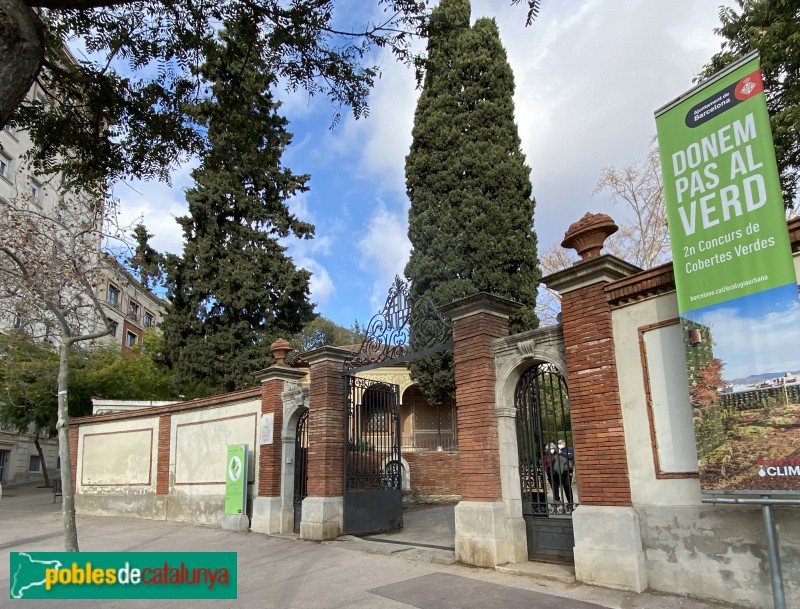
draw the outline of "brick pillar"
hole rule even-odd
[[[158,435],[157,460],[156,494],[161,495],[165,495],[169,494],[170,455],[171,433],[171,415],[161,415],[159,419]]]
[[[309,442],[308,465],[308,496],[303,502],[300,534],[303,539],[321,540],[335,538],[342,534],[343,526],[344,424],[345,403],[346,399],[342,372],[344,362],[353,355],[349,351],[332,347],[322,347],[302,355],[310,366]]]
[[[69,445],[70,461],[71,483],[73,493],[75,493],[77,482],[77,465],[79,441],[79,425],[70,425],[68,431]]]
[[[562,298],[562,324],[568,376],[568,385],[579,494],[580,505],[631,506],[631,498],[621,403],[619,392],[611,313],[604,288],[610,282],[628,275],[639,269],[611,256],[603,256],[577,265],[546,278],[548,287],[558,290]]]
[[[589,214],[569,227],[562,246],[577,249],[583,260],[541,280],[561,295],[563,333],[578,486],[579,507],[573,512],[574,554],[576,578],[580,581],[640,592],[647,588],[647,572],[638,516],[632,506],[622,408],[619,390],[611,309],[604,289],[609,283],[639,272],[637,267],[610,255],[600,256],[603,240],[617,229],[612,219],[603,214]]]
[[[281,432],[283,425],[283,410],[281,396],[284,386],[284,378],[268,369],[267,376],[261,379],[261,396],[262,400],[261,409],[262,420],[269,414],[273,420],[273,440],[272,444],[260,446],[258,467],[257,496],[262,497],[280,497],[282,453]]]
[[[501,485],[501,446],[508,444],[500,441],[496,403],[493,341],[508,335],[508,316],[521,306],[505,299],[482,293],[449,304],[441,310],[453,320],[453,332],[458,436],[460,459],[459,471],[462,500],[456,507],[456,557],[460,562],[489,567],[510,562],[520,562],[526,558],[525,527],[521,515],[514,516],[510,507],[503,499]]]
[[[253,502],[253,514],[251,522],[251,529],[256,532],[275,534],[290,532],[292,528],[293,510],[293,496],[288,496],[284,479],[289,469],[293,472],[294,462],[287,463],[287,459],[293,459],[293,451],[291,456],[284,454],[283,432],[284,428],[284,414],[283,394],[288,386],[294,386],[307,374],[303,371],[297,370],[283,364],[281,357],[280,362],[256,374],[261,383],[261,426],[272,425],[272,443],[260,445],[257,467],[257,496]]]

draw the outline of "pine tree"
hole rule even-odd
[[[313,317],[313,306],[309,301],[309,272],[296,268],[278,239],[290,236],[311,238],[314,228],[289,213],[284,201],[305,189],[308,177],[295,175],[281,165],[281,154],[292,138],[286,130],[288,121],[281,116],[268,91],[276,79],[252,48],[258,38],[255,24],[245,16],[221,35],[221,42],[210,49],[200,75],[212,94],[192,110],[196,120],[207,128],[209,145],[199,168],[192,173],[196,185],[186,193],[190,215],[178,219],[184,231],[185,243],[182,256],[168,256],[166,264],[168,293],[172,303],[163,325],[165,358],[175,372],[178,384],[204,385],[213,392],[229,391],[254,384],[252,373],[269,363],[268,345],[280,336],[291,336]]]
[[[483,291],[514,300],[524,307],[510,319],[512,332],[533,329],[539,324],[534,311],[539,273],[533,217],[535,203],[531,196],[530,169],[526,166],[514,117],[514,80],[494,19],[480,19],[470,28],[470,0],[444,0],[432,14],[425,82],[416,111],[411,150],[406,159],[407,191],[410,199],[409,236],[413,250],[404,274],[412,282],[411,295],[415,300],[427,295],[438,305]],[[448,355],[413,363],[412,374],[429,401],[437,403],[453,392],[452,357]]]

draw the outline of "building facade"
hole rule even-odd
[[[22,218],[27,222],[39,223],[44,234],[58,223],[78,227],[73,232],[81,241],[81,251],[86,253],[87,277],[91,278],[97,298],[113,328],[112,335],[101,337],[96,343],[116,342],[124,352],[131,352],[141,343],[146,331],[157,328],[163,318],[167,303],[147,289],[111,256],[101,251],[101,231],[96,225],[97,200],[82,192],[63,189],[61,176],[57,174],[43,176],[37,173],[26,156],[33,146],[28,133],[8,124],[0,133],[0,214]],[[0,483],[5,484],[42,479],[42,469],[45,464],[51,476],[57,475],[57,439],[41,437],[42,455],[36,450],[33,434],[20,434],[0,426]],[[55,346],[59,343],[54,324],[34,311],[30,301],[5,298],[0,301],[0,332],[23,331],[35,340]],[[102,328],[102,317],[97,316],[87,297],[75,298],[75,327],[83,333],[92,333]],[[44,105],[51,103],[39,84],[35,82],[28,95],[28,101]],[[51,245],[64,236],[45,235],[44,241]],[[46,265],[49,248],[44,248],[42,264]],[[57,276],[58,268],[54,265],[49,272]],[[5,296],[12,290],[3,290]]]

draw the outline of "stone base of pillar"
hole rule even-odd
[[[293,509],[284,509],[282,505],[281,497],[257,497],[253,499],[251,526],[251,531],[266,534],[279,534],[291,532],[292,528]]]
[[[320,541],[334,539],[342,535],[343,531],[343,497],[306,497],[302,504],[302,514],[300,528],[300,538],[309,540]]]
[[[492,568],[501,564],[523,562],[527,560],[527,541],[524,518],[510,518],[506,504],[502,502],[480,502],[462,501],[455,506],[455,554],[458,561],[466,564]]]
[[[220,520],[220,525],[223,530],[238,532],[244,532],[248,531],[250,523],[248,516],[245,514],[223,514]]]
[[[636,592],[642,592],[648,588],[648,580],[645,556],[642,545],[639,519],[632,507],[592,506],[582,505],[572,514],[575,543],[574,554],[576,580],[583,583]]]

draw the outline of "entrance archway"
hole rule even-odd
[[[516,428],[523,518],[526,524],[529,559],[572,561],[574,541],[571,516],[577,505],[571,423],[566,382],[556,366],[546,363],[538,363],[528,368],[519,379],[515,392]]]
[[[309,411],[305,410],[300,416],[297,422],[296,429],[294,461],[294,482],[293,503],[294,523],[293,528],[294,532],[299,533],[302,511],[302,505],[303,499],[308,496],[307,486],[308,474],[308,415]]]

